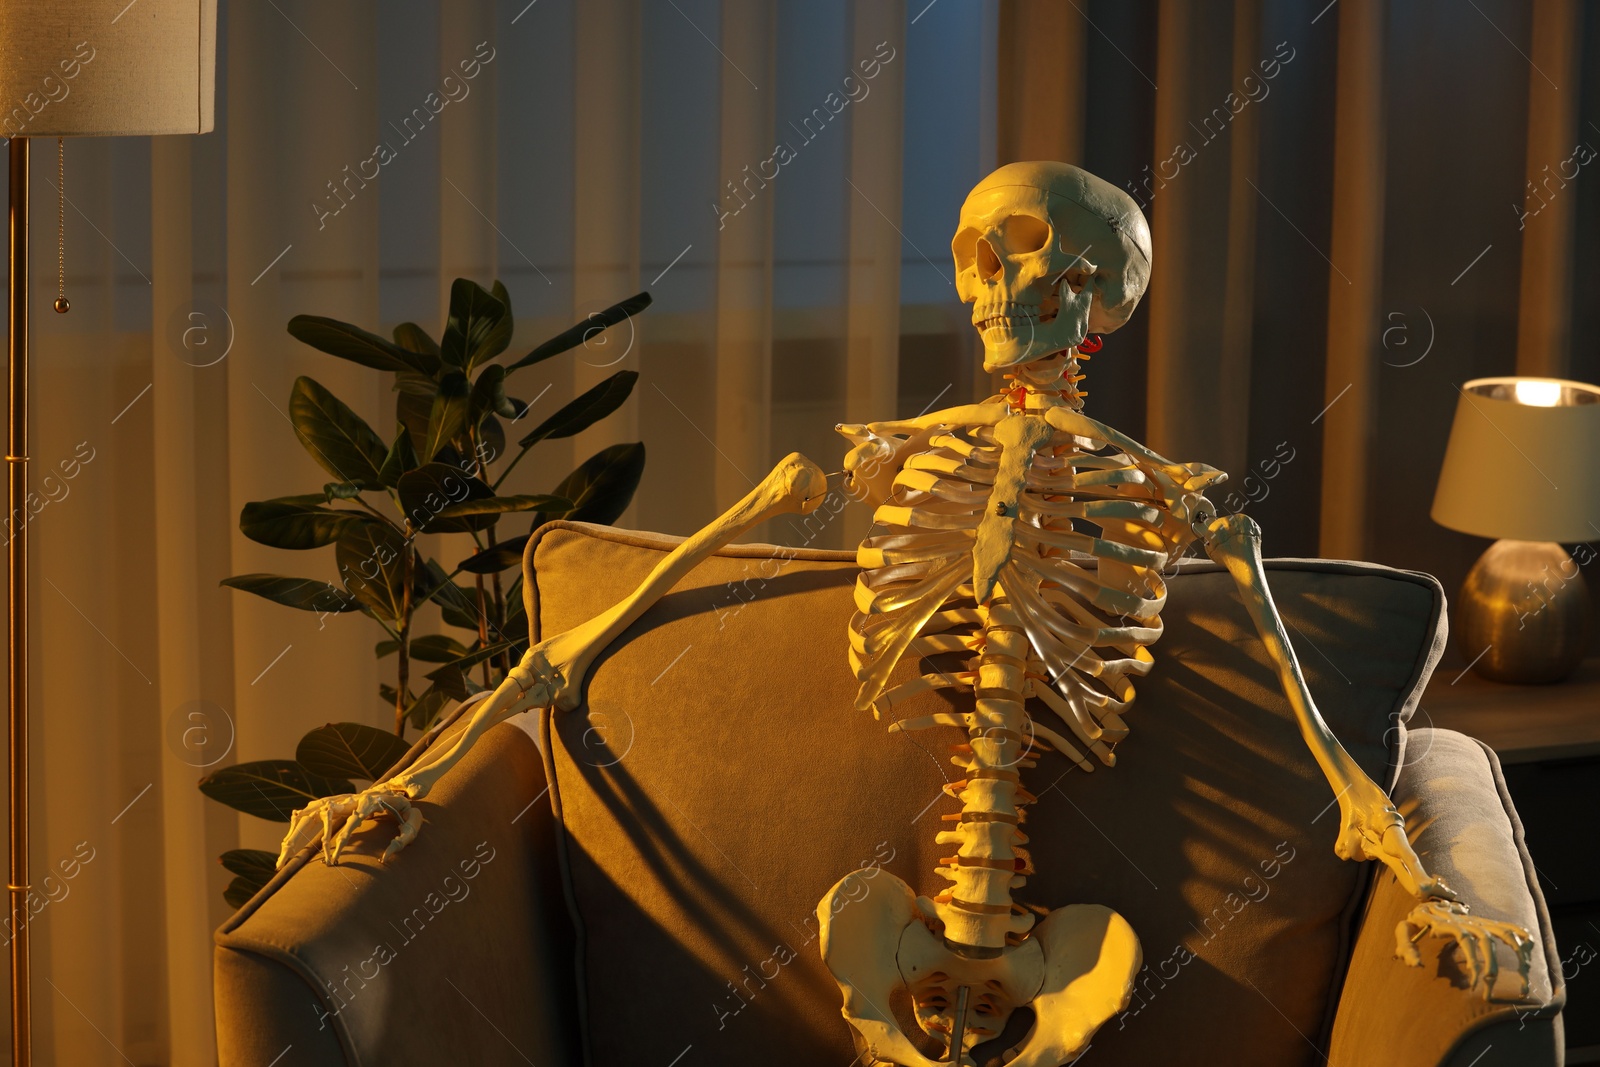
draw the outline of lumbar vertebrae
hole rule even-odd
[[[1459,942],[1487,996],[1494,978],[1494,941],[1514,948],[1526,991],[1533,941],[1519,927],[1469,915],[1446,884],[1424,871],[1394,807],[1330,732],[1311,699],[1265,582],[1256,524],[1244,515],[1219,516],[1202,491],[1226,476],[1203,463],[1175,463],[1083,414],[1080,363],[1096,349],[1085,340],[1126,323],[1150,279],[1148,225],[1131,197],[1078,168],[1056,163],[1020,163],[1001,168],[971,191],[952,245],[959,292],[984,343],[984,367],[1010,382],[995,398],[907,420],[839,427],[854,444],[845,461],[853,493],[875,505],[875,533],[861,544],[848,654],[860,684],[857,703],[903,732],[952,725],[968,733],[951,758],[962,776],[945,788],[962,806],[935,841],[951,847],[935,873],[950,885],[931,899],[879,868],[847,874],[818,903],[823,958],[844,994],[842,1012],[864,1043],[864,1064],[970,1064],[973,1046],[1000,1035],[1016,1008],[1030,1007],[1036,1021],[1006,1056],[1012,1067],[1058,1067],[1079,1057],[1100,1025],[1127,1004],[1141,960],[1138,938],[1121,915],[1097,903],[1045,908],[1012,899],[1032,871],[1023,826],[1031,796],[1020,774],[1053,752],[1086,771],[1114,765],[1136,679],[1150,671],[1166,595],[1162,569],[1197,542],[1234,577],[1279,676],[1304,738],[1336,794],[1342,818],[1334,851],[1346,859],[1383,861],[1421,902],[1397,928],[1398,956],[1420,964],[1413,942],[1428,932]],[[529,707],[578,707],[586,672],[600,652],[698,562],[755,524],[780,513],[812,511],[825,495],[824,475],[808,460],[791,454],[743,501],[671,552],[631,596],[585,625],[535,644],[498,688],[478,705],[456,743],[360,795],[322,799],[296,813],[279,865],[321,830],[327,862],[334,862],[363,818],[386,813],[401,822],[386,859],[415,837],[421,820],[412,807],[492,724]],[[971,693],[973,709],[896,719],[894,709],[916,694],[942,689]],[[926,675],[890,684],[905,656],[946,662]],[[921,1037],[903,1031],[890,1006],[899,994],[908,994]]]

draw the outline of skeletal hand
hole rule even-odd
[[[369,818],[394,817],[398,822],[398,833],[383,852],[382,861],[389,860],[417,836],[423,821],[421,812],[411,805],[411,800],[421,795],[421,791],[407,785],[403,776],[383,783],[376,783],[356,793],[321,798],[293,812],[290,828],[283,840],[276,866],[281,869],[291,856],[312,839],[320,827],[323,837],[323,856],[325,864],[336,865],[340,855],[357,828]]]
[[[1434,899],[1421,902],[1396,926],[1396,957],[1411,966],[1422,966],[1422,960],[1415,944],[1423,935],[1451,938],[1459,948],[1466,965],[1470,988],[1481,984],[1484,1000],[1490,999],[1498,971],[1495,944],[1501,941],[1516,953],[1523,997],[1529,995],[1533,940],[1526,930],[1515,924],[1469,915],[1467,905],[1458,901]]]

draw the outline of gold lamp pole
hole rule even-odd
[[[28,771],[26,525],[19,523],[8,544],[8,659],[9,849],[8,890],[12,935],[10,950],[12,1064],[31,1065],[31,988],[28,917],[29,869]],[[12,137],[9,146],[9,326],[8,515],[25,514],[28,489],[27,452],[28,183],[29,143],[26,137]]]
[[[30,139],[203,133],[213,129],[217,0],[3,0],[0,4],[0,110],[0,136],[9,137],[8,444],[8,515],[28,516],[28,231]],[[28,540],[26,522],[18,522],[8,544],[8,713],[9,843],[8,892],[10,913],[11,1063],[16,1067],[31,1067],[30,886],[28,736]]]

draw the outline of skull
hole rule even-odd
[[[984,341],[986,370],[993,371],[1031,363],[1079,345],[1090,332],[1107,334],[1127,322],[1148,284],[1152,262],[1148,224],[1131,196],[1080,168],[1055,162],[1018,162],[1001,167],[978,184],[966,198],[952,246],[959,298],[973,305],[972,320]]]

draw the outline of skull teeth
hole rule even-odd
[[[993,305],[976,309],[973,318],[974,325],[981,329],[1000,327],[1016,328],[1020,325],[1038,321],[1040,317],[1040,307],[1013,303],[1006,303],[997,306]]]

